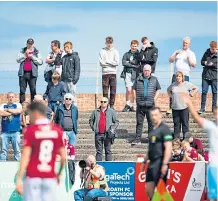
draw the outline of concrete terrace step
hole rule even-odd
[[[126,129],[134,127],[136,127],[136,122],[120,122],[119,125],[118,129]],[[90,129],[90,125],[86,123],[82,123],[84,124],[79,124],[78,129],[78,130],[85,129]],[[196,123],[194,123],[190,122],[189,125],[192,128],[200,128],[198,124]],[[168,122],[167,125],[171,128],[175,127],[174,126],[173,122]],[[144,128],[147,128],[148,126],[147,121],[145,121],[143,125]]]

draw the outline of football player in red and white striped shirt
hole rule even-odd
[[[47,107],[41,103],[32,103],[28,108],[30,116],[31,125],[27,127],[24,133],[24,144],[17,181],[16,188],[17,192],[21,194],[23,193],[23,201],[56,201],[56,191],[57,185],[60,180],[60,175],[64,165],[66,157],[65,154],[65,150],[63,140],[63,131],[58,125],[52,124],[49,121],[46,117]],[[55,173],[55,163],[57,154],[61,155],[60,156],[60,164],[61,164],[58,174]],[[26,170],[26,176],[23,187],[22,178]]]

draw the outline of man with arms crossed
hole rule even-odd
[[[65,163],[65,150],[62,137],[63,133],[62,129],[58,125],[52,124],[51,125],[49,121],[46,117],[47,107],[41,103],[32,103],[28,108],[30,116],[30,121],[32,125],[27,128],[24,133],[24,145],[17,180],[16,187],[17,193],[22,194],[24,190],[23,201],[56,201],[56,187],[60,180],[60,175]],[[60,155],[60,167],[59,172],[55,175],[55,162],[57,153]],[[26,170],[26,177],[24,183],[24,189],[23,187],[22,178],[25,172]]]
[[[192,103],[190,98],[185,94],[181,94],[182,97],[185,104],[188,105],[189,110],[192,116],[197,123],[206,131],[209,136],[209,162],[207,176],[208,186],[208,190],[209,198],[213,201],[218,201],[218,125],[217,127],[218,117],[217,108],[214,108],[214,118],[216,122],[216,123],[213,122],[203,118],[198,115]]]
[[[151,110],[151,115],[152,121],[154,125],[154,129],[150,132],[149,137],[149,144],[148,153],[145,155],[144,162],[142,166],[142,171],[144,171],[145,165],[148,161],[149,160],[150,161],[148,167],[146,175],[146,193],[150,199],[151,201],[153,196],[155,188],[157,185],[160,178],[161,178],[161,176],[166,183],[167,178],[168,168],[168,163],[170,162],[172,151],[172,143],[173,137],[171,132],[168,126],[164,123],[163,124],[162,115],[160,109],[161,108],[155,107]]]

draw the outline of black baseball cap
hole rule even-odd
[[[34,44],[34,40],[31,38],[30,37],[27,41],[27,44]]]

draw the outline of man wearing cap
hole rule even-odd
[[[27,46],[23,48],[22,49],[19,53],[18,55],[17,62],[20,63],[20,67],[18,73],[19,78],[20,94],[20,103],[26,102],[25,101],[25,94],[27,86],[27,82],[28,83],[30,90],[31,97],[31,101],[33,101],[34,97],[36,94],[36,83],[38,75],[38,66],[42,65],[43,63],[42,57],[41,56],[39,52],[34,46],[34,40],[30,38],[30,39],[27,40]]]
[[[67,93],[64,97],[64,104],[60,105],[58,108],[56,112],[55,119],[55,123],[56,123],[62,127],[64,131],[64,134],[68,136],[69,138],[69,144],[75,146],[76,142],[77,127],[78,115],[78,109],[74,104],[73,102],[75,101],[74,97],[71,93]]]
[[[200,139],[196,138],[193,137],[190,133],[186,133],[185,136],[185,140],[189,142],[191,147],[197,150],[197,152],[203,156],[204,155],[204,151],[202,143]]]
[[[90,117],[89,122],[91,128],[95,134],[95,138],[96,156],[96,160],[98,161],[102,161],[103,148],[104,146],[105,152],[105,160],[107,161],[112,161],[111,145],[113,142],[112,136],[108,134],[113,133],[119,125],[119,121],[117,119],[116,113],[113,109],[108,107],[108,99],[104,96],[101,100],[101,106],[93,111]]]

